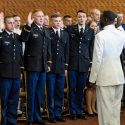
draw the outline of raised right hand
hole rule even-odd
[[[28,17],[28,19],[27,20],[29,25],[33,23],[34,19],[32,16],[32,12],[29,12]]]

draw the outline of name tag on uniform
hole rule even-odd
[[[5,46],[6,45],[9,45],[11,43],[8,41],[4,41]]]
[[[75,37],[75,34],[71,34],[71,37]]]
[[[33,34],[33,37],[37,38],[39,35],[37,34]]]

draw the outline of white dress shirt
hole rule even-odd
[[[85,29],[85,25],[80,25],[78,24],[79,33],[81,30],[82,27],[83,29],[83,33]]]
[[[15,27],[13,32],[19,35],[21,34],[21,30],[16,28]]]
[[[60,29],[57,29],[53,28],[53,29],[56,35],[56,31],[58,31],[59,38],[60,36]]]

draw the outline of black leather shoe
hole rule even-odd
[[[75,115],[71,115],[70,118],[72,120],[76,120],[77,119]]]
[[[82,119],[87,120],[86,116],[84,115],[78,114],[77,117],[78,119]]]
[[[50,118],[47,120],[51,123],[56,123],[56,119],[54,118]]]
[[[62,117],[56,117],[56,121],[63,122],[67,121]]]
[[[98,116],[98,113],[96,112],[93,113],[95,114],[93,115]]]
[[[46,125],[47,124],[43,121],[34,121],[34,124],[42,125]]]
[[[92,114],[91,114],[87,112],[86,115],[90,117],[94,117],[96,115]]]
[[[31,123],[27,122],[27,125],[33,125],[33,123]]]
[[[7,121],[6,125],[16,125],[16,124],[8,122]],[[0,125],[1,125],[1,124],[0,123]]]

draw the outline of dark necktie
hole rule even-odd
[[[14,33],[11,33],[10,35],[14,40]]]
[[[56,34],[56,35],[59,40],[59,33],[57,29]]]
[[[43,31],[43,27],[40,27],[40,30]]]
[[[83,28],[81,28],[79,34],[80,32],[80,37],[84,36],[83,35]]]

